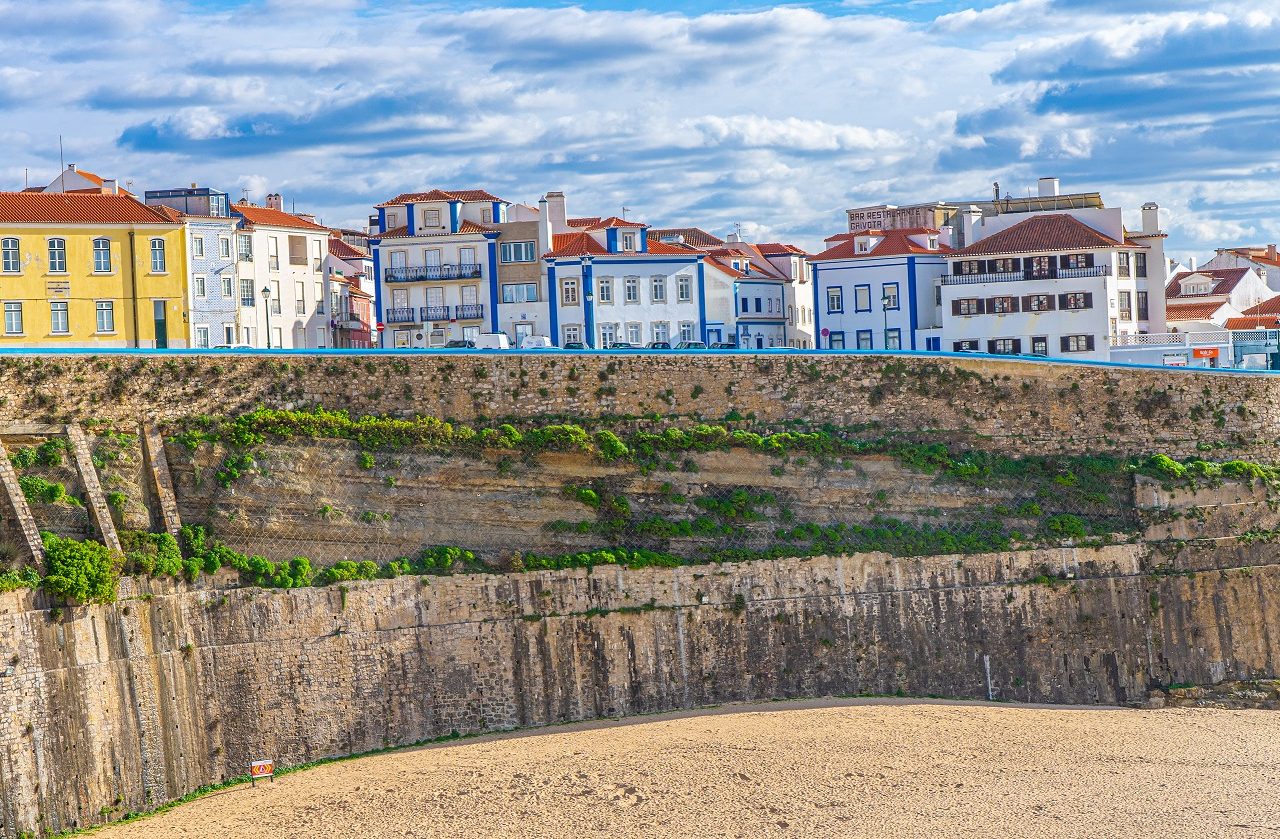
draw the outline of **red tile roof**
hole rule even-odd
[[[469,190],[447,190],[434,189],[426,192],[408,193],[401,194],[390,200],[374,206],[379,208],[428,201],[492,202],[499,202],[506,203],[501,199],[484,190],[473,189]]]
[[[231,212],[242,216],[248,224],[286,228],[329,232],[327,228],[308,220],[281,210],[242,203],[231,204]]]
[[[646,243],[647,253],[666,255],[687,255],[696,254],[698,251],[685,246],[661,242],[651,238],[649,238]]]
[[[1232,330],[1276,329],[1280,326],[1280,315],[1274,314],[1250,315],[1229,318],[1225,321],[1224,328]]]
[[[1166,320],[1171,321],[1200,320],[1210,320],[1219,310],[1228,305],[1225,301],[1210,301],[1208,302],[1183,302],[1169,303],[1166,308]]]
[[[729,263],[719,256],[713,255],[708,255],[705,259],[717,268],[732,277],[739,278],[747,276],[746,273],[732,267]]]
[[[1246,316],[1263,315],[1280,315],[1280,296],[1276,296],[1264,301],[1254,306],[1245,309],[1241,314]]]
[[[767,255],[772,255],[785,254],[792,255],[807,256],[806,252],[796,246],[786,243],[765,243],[755,245],[761,253]]]
[[[567,223],[570,227],[583,228],[589,227],[598,223],[601,221],[601,217],[579,217],[577,218],[568,218]]]
[[[339,259],[366,259],[370,258],[370,254],[365,250],[349,244],[339,236],[335,235],[330,235],[328,242],[328,253]]]
[[[1225,295],[1231,292],[1250,269],[1246,268],[1234,268],[1230,269],[1206,269],[1176,273],[1166,287],[1165,294],[1167,299],[1172,300],[1177,298],[1192,299],[1204,295],[1183,295],[1181,291],[1182,281],[1193,276],[1202,276],[1215,282],[1207,294],[1214,295]]]
[[[177,221],[158,208],[146,205],[127,195],[95,193],[64,193],[0,192],[0,223],[91,223],[114,224],[171,224]]]
[[[468,220],[464,219],[459,225],[459,233],[487,233],[496,232],[495,228]]]
[[[543,255],[549,257],[571,257],[575,256],[607,254],[608,252],[605,247],[601,245],[589,234],[583,231],[555,234],[553,238],[552,249]]]
[[[593,224],[587,225],[586,229],[591,230],[597,230],[611,228],[625,228],[648,227],[642,222],[624,219],[614,216],[600,219]]]
[[[651,240],[666,237],[678,236],[683,237],[684,244],[696,247],[711,247],[726,244],[723,240],[699,228],[692,227],[684,228],[664,228],[660,229],[652,228],[648,229],[648,236]]]
[[[933,255],[954,253],[953,249],[941,242],[936,249],[930,249],[914,241],[911,236],[938,235],[938,231],[928,228],[904,228],[904,229],[881,231],[867,231],[830,238],[826,241],[838,240],[836,244],[816,256],[811,257],[811,261],[910,255]],[[855,239],[861,236],[871,236],[881,240],[867,252],[857,252]]]
[[[405,237],[409,235],[407,226],[402,225],[394,228],[389,228],[386,232],[371,235],[371,239],[379,239]]]
[[[1063,251],[1138,247],[1111,238],[1067,214],[1047,214],[1032,217],[984,238],[953,254],[959,257],[1031,253],[1043,251]]]
[[[1256,247],[1239,247],[1235,248],[1225,249],[1225,252],[1265,265],[1280,267],[1280,257],[1274,259],[1270,257],[1268,248]]]

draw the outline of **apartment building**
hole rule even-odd
[[[377,335],[373,325],[373,283],[372,255],[366,250],[350,243],[341,231],[331,230],[327,243],[327,253],[322,263],[322,269],[325,279],[325,293],[329,301],[330,328],[333,348],[367,348],[375,345]]]
[[[110,186],[93,191],[44,192],[36,191],[0,193],[0,285],[4,316],[0,346],[181,348],[187,346],[186,245],[183,225],[174,215],[144,204]]]
[[[1269,288],[1276,292],[1280,292],[1280,251],[1275,243],[1264,246],[1242,246],[1216,249],[1215,256],[1204,265],[1204,269],[1237,268],[1249,268],[1255,271]]]
[[[1228,320],[1277,295],[1252,267],[1189,270],[1176,273],[1165,288],[1166,320],[1169,328],[1182,332],[1221,329]]]
[[[789,279],[783,290],[787,313],[786,317],[787,331],[786,345],[794,348],[811,349],[816,346],[814,311],[817,295],[810,255],[796,246],[785,243],[765,243],[754,245],[770,264]]]

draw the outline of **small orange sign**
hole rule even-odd
[[[272,778],[274,774],[274,760],[259,760],[251,762],[250,771],[251,780],[256,780],[262,778]]]
[[[1221,350],[1217,347],[1200,347],[1193,349],[1193,356],[1196,358],[1218,358]]]

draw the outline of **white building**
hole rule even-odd
[[[231,214],[241,220],[236,239],[236,274],[234,286],[230,289],[237,297],[238,342],[251,346],[290,349],[332,347],[323,261],[327,253],[329,230],[306,218],[282,211],[283,201],[279,194],[270,194],[265,207],[241,201],[231,206]],[[224,278],[222,292],[226,292],[229,278]]]
[[[754,247],[780,272],[789,279],[784,289],[787,312],[787,346],[804,349],[815,348],[815,313],[816,289],[809,254],[794,245],[783,243],[762,243]]]
[[[1217,249],[1214,257],[1202,267],[1206,269],[1233,268],[1250,268],[1256,272],[1267,286],[1275,292],[1280,293],[1280,252],[1275,244],[1270,244],[1263,247],[1241,247]]]
[[[1245,267],[1190,270],[1176,273],[1166,287],[1166,319],[1170,330],[1184,332],[1222,329],[1229,319],[1240,316],[1243,312],[1276,295],[1254,269]]]
[[[919,227],[888,230],[869,230],[837,235],[827,240],[831,247],[810,259],[817,295],[815,324],[820,349],[939,350],[941,318],[936,289],[938,278],[947,272],[947,257],[952,251],[936,228]]]

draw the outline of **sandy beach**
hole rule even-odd
[[[1265,711],[1081,709],[879,700],[832,700],[740,706],[621,722],[583,724],[473,740],[338,763],[215,794],[147,819],[94,832],[105,839],[368,837],[904,837],[925,836],[1056,837],[1168,835],[1280,837],[1280,715]]]

